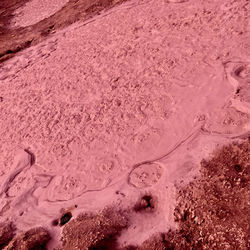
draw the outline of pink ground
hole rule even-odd
[[[37,0],[32,0],[28,2],[24,5],[24,6],[16,10],[14,14],[15,15],[13,19],[12,20],[11,25],[14,27],[23,27],[31,25],[36,23],[52,15],[61,9],[69,0],[41,0],[43,1]]]
[[[9,218],[17,223],[18,229],[25,230],[36,225],[41,225],[50,229],[56,239],[50,243],[50,248],[58,244],[60,229],[50,227],[52,220],[60,215],[61,209],[79,205],[73,212],[74,216],[83,211],[94,211],[114,203],[123,208],[135,204],[141,194],[150,193],[158,198],[158,210],[154,217],[135,213],[132,226],[119,238],[120,245],[141,243],[152,233],[174,228],[173,209],[175,205],[175,193],[178,187],[187,183],[198,173],[200,159],[209,157],[213,149],[238,137],[244,138],[250,132],[250,99],[249,95],[250,69],[250,28],[246,21],[246,16],[249,11],[249,2],[245,0],[233,1],[201,1],[131,0],[106,12],[84,23],[77,23],[55,34],[48,40],[28,49],[1,65],[0,72],[0,110],[1,120],[0,169],[1,219]],[[35,155],[35,163],[31,166],[24,148]]]

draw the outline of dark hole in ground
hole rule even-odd
[[[154,198],[150,195],[144,195],[138,203],[138,204],[135,205],[134,209],[136,212],[145,211],[153,211],[155,207],[155,202]]]
[[[70,212],[68,212],[64,214],[60,219],[60,226],[62,226],[69,222],[72,217],[72,213]]]
[[[52,222],[52,226],[58,226],[59,224],[59,223],[58,219],[54,219]]]
[[[241,172],[242,170],[242,169],[241,165],[237,164],[236,165],[235,163],[234,168],[236,171],[237,172]]]
[[[190,243],[191,241],[191,236],[189,234],[185,234],[187,235],[184,235],[184,237],[186,240],[186,242]]]
[[[51,25],[50,27],[49,25],[49,30],[50,30],[54,29],[55,25]]]
[[[186,221],[188,217],[189,214],[187,210],[185,210],[184,213],[183,217],[183,221]]]
[[[7,50],[6,53],[6,54],[10,54],[15,53],[11,50]]]

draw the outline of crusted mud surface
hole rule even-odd
[[[1,0],[0,7],[0,62],[7,60],[22,50],[38,43],[47,38],[51,34],[79,20],[84,21],[97,14],[104,9],[110,8],[119,3],[125,0],[60,0],[47,1],[27,0]]]
[[[250,2],[246,0],[205,1],[201,0],[130,0],[126,1],[96,0],[43,1],[4,1],[0,3],[0,169],[0,247],[27,249],[70,249],[70,241],[83,248],[102,249],[159,249],[163,248],[186,249],[247,249],[249,236],[249,152],[250,118],[250,29],[249,21]],[[38,15],[31,9],[42,9]],[[111,206],[114,212],[103,209]],[[81,230],[86,231],[85,236],[81,237]]]

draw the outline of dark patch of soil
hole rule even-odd
[[[8,245],[8,243],[12,240],[15,235],[15,225],[14,227],[13,223],[4,223],[0,224],[0,249],[3,249],[4,246]]]
[[[55,32],[77,21],[84,21],[92,17],[97,14],[104,9],[108,9],[126,0],[113,1],[115,0],[71,0],[61,9],[53,15],[31,26],[12,29],[8,26],[14,10],[18,8],[28,1],[26,0],[3,0],[0,4],[0,63],[14,56],[18,52],[26,48],[36,44],[47,38],[50,34]]]
[[[31,0],[1,0],[0,3],[0,35],[1,35],[8,32],[8,27],[10,23],[10,21],[13,16],[13,12],[17,9],[24,5],[26,3],[30,1]]]
[[[149,195],[144,195],[138,202],[135,206],[134,209],[136,212],[153,212],[155,210],[156,204],[156,200],[153,196]]]
[[[110,208],[107,208],[97,214],[83,214],[79,216],[75,219],[71,221],[64,227],[63,232],[62,240],[63,246],[63,250],[80,249],[118,249],[116,242],[116,238],[123,229],[127,227],[128,222],[125,215],[122,214],[122,212],[116,211]]]
[[[72,217],[72,216],[71,212],[68,212],[64,214],[63,215],[60,219],[60,226],[62,226],[69,222]]]
[[[44,228],[40,227],[36,228],[34,228],[20,235],[19,235],[12,240],[5,249],[6,250],[45,250],[48,242],[51,238],[49,234]]]
[[[59,220],[58,219],[54,219],[51,223],[52,226],[58,226],[59,224]]]
[[[173,231],[152,237],[139,246],[124,248],[128,249],[148,250],[152,249],[177,249],[175,250],[189,249],[249,249],[250,245],[249,239],[250,237],[250,206],[249,208],[250,192],[249,186],[250,180],[249,176],[250,166],[250,140],[240,144],[236,143],[222,147],[219,151],[215,152],[214,157],[210,160],[204,160],[201,164],[201,176],[186,187],[179,191],[178,198],[178,204],[175,210],[175,214],[176,220],[179,224],[179,230]]]

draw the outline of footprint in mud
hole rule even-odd
[[[33,186],[34,186],[35,181],[34,180],[30,174],[31,173],[26,172],[22,172],[13,181],[6,192],[6,195],[9,197],[18,197],[23,194],[29,189]]]
[[[123,172],[124,163],[119,156],[115,154],[111,154],[107,152],[100,155],[93,153],[93,155],[89,156],[88,161],[85,167],[87,170],[88,176],[86,184],[87,184],[88,188],[88,189],[95,190],[102,189],[106,187],[111,183],[115,181]]]
[[[224,64],[227,77],[228,80],[231,85],[236,89],[240,86],[238,85],[245,85],[250,83],[250,63],[248,62],[231,62],[231,61]]]
[[[225,65],[225,69],[228,81],[233,86],[235,95],[231,100],[232,102],[232,107],[244,113],[248,113],[248,115],[250,111],[249,107],[250,99],[249,91],[250,93],[250,63],[248,62],[227,62]]]
[[[232,74],[233,77],[240,80],[247,81],[249,84],[250,82],[250,64],[246,64],[248,63],[244,64],[241,64],[236,66],[233,71]]]
[[[116,167],[115,164],[116,166],[115,162],[110,159],[106,159],[101,162],[98,162],[97,164],[97,168],[100,173],[106,175],[106,174],[110,174],[115,168]]]
[[[8,192],[14,185],[14,189],[16,185],[16,181],[22,182],[25,178],[20,177],[23,172],[32,165],[32,157],[30,153],[25,150],[19,150],[16,155],[12,166],[8,174],[8,175],[1,179],[0,190],[0,195],[4,194],[9,195]],[[19,176],[20,178],[20,179],[18,178]]]
[[[245,102],[250,103],[250,64],[240,64],[242,65],[237,66],[233,72],[232,71],[232,76],[237,80],[239,84],[236,91],[236,98],[237,96],[240,100],[241,101]]]
[[[85,191],[87,187],[83,182],[83,181],[87,179],[86,175],[85,177],[76,173],[76,174],[71,176],[69,175],[61,176],[57,176],[52,180],[50,184],[47,188],[46,197],[43,197],[51,202],[56,201],[65,201],[73,199],[79,196]]]
[[[163,169],[159,164],[155,163],[145,163],[143,164],[138,166],[134,169],[132,171],[129,175],[128,181],[130,185],[131,185],[137,188],[143,188],[150,187],[156,184],[160,179],[163,173]]]

